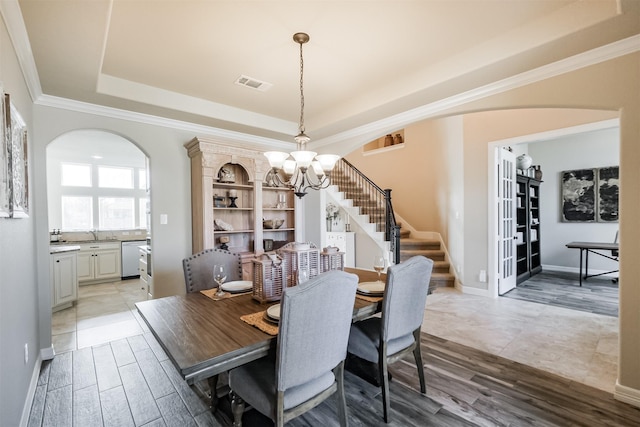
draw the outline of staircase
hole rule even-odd
[[[365,222],[367,227],[362,227],[371,237],[375,241],[386,242],[387,248],[392,244],[385,232],[387,216],[389,212],[394,226],[396,225],[392,207],[389,204],[388,213],[385,209],[387,205],[384,192],[362,175],[354,168],[346,168],[344,162],[332,174],[332,185],[329,191],[332,195],[356,222],[363,226]],[[433,260],[434,264],[431,280],[431,287],[453,287],[455,283],[455,277],[450,271],[450,263],[446,260],[445,251],[441,249],[439,240],[429,240],[410,237],[410,231],[404,231],[400,228],[399,260],[402,262],[415,255],[422,255]],[[390,250],[393,254],[393,246]]]
[[[432,240],[412,238],[409,231],[401,230],[400,249],[400,263],[413,256],[422,255],[434,261],[434,265],[431,280],[431,286],[440,287],[453,287],[455,283],[455,276],[450,271],[450,263],[445,260],[445,252],[441,249],[439,240],[431,239]]]

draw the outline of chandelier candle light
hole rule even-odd
[[[309,41],[309,36],[305,33],[297,33],[293,35],[293,40],[300,45],[300,111],[299,132],[295,139],[297,146],[297,150],[290,153],[273,151],[263,153],[267,158],[271,167],[270,178],[274,185],[287,187],[293,189],[296,196],[300,198],[307,194],[306,190],[310,188],[316,190],[327,188],[330,184],[330,173],[341,156],[330,154],[318,154],[312,151],[306,151],[306,145],[311,139],[305,134],[304,119],[304,107],[303,74],[304,65],[303,56],[303,45]],[[283,182],[278,171],[282,171],[286,178]],[[290,155],[294,160],[289,159]]]

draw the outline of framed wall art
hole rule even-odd
[[[8,95],[5,95],[5,107],[8,112],[8,120],[9,125],[6,130],[9,148],[10,203],[9,204],[10,212],[12,218],[27,218],[29,213],[28,198],[28,150],[27,131],[25,123],[15,107],[10,101]]]
[[[617,222],[619,219],[619,166],[612,167],[604,167],[598,169],[598,205],[597,203],[598,211],[597,221],[602,222]]]
[[[596,169],[580,169],[561,172],[562,222],[591,222],[596,221]]]
[[[10,177],[9,154],[8,138],[7,133],[8,116],[6,106],[5,95],[1,84],[0,87],[0,170],[0,218],[6,217],[10,217]],[[8,94],[6,98],[8,99]]]

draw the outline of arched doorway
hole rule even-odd
[[[148,157],[134,143],[119,135],[101,130],[86,129],[74,131],[61,135],[50,143],[46,148],[47,171],[48,219],[51,244],[55,246],[78,246],[82,249],[76,252],[76,277],[79,284],[75,298],[59,300],[53,291],[52,342],[56,352],[68,351],[142,333],[142,325],[136,320],[134,303],[147,298],[146,283],[140,280],[139,259],[141,255],[138,247],[146,245],[150,232],[150,198]]]

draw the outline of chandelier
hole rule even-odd
[[[306,189],[320,190],[326,188],[330,185],[330,173],[341,156],[330,154],[318,154],[312,151],[306,151],[306,145],[311,139],[305,134],[304,119],[304,106],[303,73],[304,68],[303,53],[303,44],[309,42],[309,36],[305,33],[297,33],[293,35],[293,40],[300,45],[300,114],[298,134],[295,138],[297,149],[291,153],[272,151],[263,153],[268,159],[271,169],[267,177],[268,184],[272,186],[281,186],[293,189],[296,196],[300,199],[307,194]],[[286,179],[280,178],[282,173]]]

